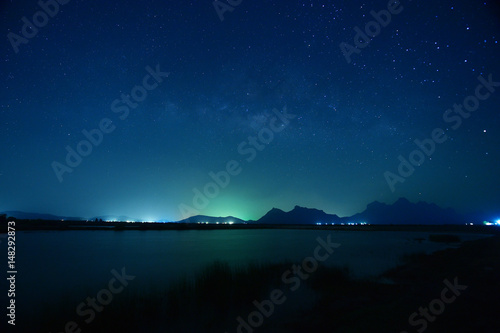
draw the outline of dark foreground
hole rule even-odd
[[[288,322],[288,329],[293,332],[315,331],[320,332],[465,332],[489,333],[500,332],[500,321],[498,321],[498,301],[500,297],[500,235],[485,239],[466,243],[461,248],[444,250],[430,255],[412,256],[407,264],[387,272],[384,277],[389,279],[395,284],[384,284],[368,282],[353,282],[340,292],[334,286],[321,290],[323,297],[314,310],[299,320]]]
[[[441,251],[430,255],[416,255],[404,258],[405,263],[374,280],[353,280],[345,268],[328,268],[320,266],[305,278],[298,281],[284,283],[283,274],[291,270],[294,263],[285,263],[273,265],[257,264],[234,268],[222,262],[216,262],[203,270],[193,280],[183,279],[173,286],[158,286],[147,291],[134,290],[130,288],[115,296],[114,300],[88,324],[81,319],[77,326],[65,331],[70,332],[260,332],[452,332],[500,332],[497,303],[500,298],[500,235],[465,243],[460,248]],[[61,300],[57,308],[40,306],[40,313],[28,321],[19,319],[15,332],[63,332],[68,321],[75,318],[75,302]],[[447,241],[445,237],[435,241]],[[281,294],[272,291],[280,289]]]

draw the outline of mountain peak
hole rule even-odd
[[[398,198],[397,201],[393,204],[411,204],[411,202],[407,199],[403,197]]]

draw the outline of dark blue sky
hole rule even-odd
[[[399,5],[384,1],[242,1],[220,19],[212,1],[70,1],[61,5],[48,0],[47,14],[40,14],[41,8],[35,1],[8,1],[0,6],[4,39],[1,54],[2,89],[0,93],[0,115],[3,129],[0,150],[0,210],[19,210],[88,217],[98,215],[124,215],[140,219],[179,219],[190,212],[211,215],[229,215],[257,219],[273,206],[288,210],[296,204],[320,209],[343,216],[361,211],[374,200],[390,203],[400,197],[437,203],[464,212],[483,211],[493,219],[500,216],[499,135],[500,70],[499,62],[500,12],[494,1],[402,1]],[[367,25],[374,33],[359,43],[348,64],[340,46],[355,48],[354,36]],[[371,11],[378,12],[382,25],[376,25]],[[417,165],[400,167],[400,157]],[[428,144],[420,152],[415,140]],[[442,143],[428,143],[437,128],[436,140]]]

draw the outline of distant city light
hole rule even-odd
[[[483,225],[485,225],[492,226],[490,225],[500,226],[500,220],[497,220],[493,222],[487,221],[483,221]]]
[[[367,222],[349,222],[345,223],[340,223],[340,225],[352,225],[350,226],[359,225],[367,225]],[[335,223],[331,222],[332,223],[324,222],[326,223],[320,222],[316,222],[315,225],[335,225]]]

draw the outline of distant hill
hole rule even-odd
[[[8,218],[9,217],[14,217],[18,219],[31,219],[35,220],[39,219],[44,220],[68,220],[79,221],[84,219],[77,217],[57,216],[57,215],[38,213],[32,213],[17,211],[3,211],[5,212],[0,212],[0,214],[6,214]]]
[[[369,204],[363,212],[352,216],[349,219],[354,222],[363,221],[373,224],[455,224],[467,222],[465,218],[457,213],[453,209],[447,208],[442,208],[434,204],[424,202],[412,203],[405,198],[401,198],[391,205],[384,204],[376,201]]]
[[[338,223],[342,220],[336,215],[328,214],[321,210],[295,206],[294,209],[288,212],[284,212],[283,210],[275,208],[272,209],[257,221],[257,223],[262,224],[307,224],[326,223],[330,224],[333,223]]]
[[[201,215],[197,215],[178,221],[180,223],[201,223],[205,222],[214,223],[218,222],[221,223],[228,223],[232,222],[236,224],[245,223],[252,223],[255,221],[246,221],[232,216],[222,217],[216,217]]]

